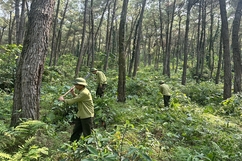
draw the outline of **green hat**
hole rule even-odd
[[[95,68],[90,68],[92,69],[89,71],[93,72],[98,70]]]
[[[164,84],[165,82],[164,81],[160,81],[159,84]]]
[[[76,78],[73,83],[75,85],[80,85],[87,86],[86,80],[83,78]]]

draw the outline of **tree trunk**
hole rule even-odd
[[[186,25],[185,31],[184,46],[184,53],[183,68],[182,81],[182,85],[185,85],[186,83],[186,75],[187,67],[188,51],[188,35],[189,31],[190,15],[190,11],[192,6],[190,1],[192,0],[188,0],[187,10]]]
[[[210,32],[209,41],[208,54],[206,58],[206,60],[208,67],[209,68],[211,72],[210,75],[211,75],[210,78],[211,78],[213,71],[213,63],[212,65],[213,58],[212,54],[213,50],[213,45],[214,47],[213,43],[214,45],[213,38],[213,32],[214,18],[213,7],[213,3],[211,3],[210,14],[211,23],[210,26]]]
[[[30,119],[39,119],[39,115],[40,89],[41,84],[45,58],[47,54],[48,46],[48,39],[51,26],[52,18],[52,14],[54,6],[55,0],[33,0],[31,6],[29,17],[28,26],[26,36],[24,42],[22,51],[19,62],[17,65],[16,78],[15,82],[12,114],[10,126],[16,126],[21,120]]]
[[[5,29],[8,27],[6,26],[2,26],[2,28],[0,32],[0,46],[2,43],[2,41]]]
[[[126,98],[125,92],[126,88],[126,79],[125,56],[125,50],[124,46],[125,40],[125,31],[126,19],[128,4],[128,0],[123,0],[123,4],[121,16],[120,20],[119,35],[119,69],[118,86],[118,97],[117,95],[118,102],[125,102]]]
[[[64,24],[65,17],[67,10],[69,2],[69,0],[67,0],[66,3],[63,13],[62,18],[60,22],[60,23],[57,36],[56,47],[56,51],[54,65],[55,66],[57,65],[58,59],[60,55],[61,52],[60,51],[61,44],[62,34],[63,30],[62,32],[62,28]]]
[[[222,33],[221,31],[220,38],[219,53],[219,57],[217,69],[215,81],[215,84],[218,84],[219,82],[220,73],[221,69],[222,59],[223,52],[222,48],[223,44],[222,46],[223,43],[222,40],[223,42],[222,37]]]
[[[232,76],[231,71],[231,65],[230,52],[229,35],[228,25],[227,16],[226,5],[225,0],[219,0],[220,7],[220,11],[222,22],[222,36],[223,40],[224,60],[224,85],[223,98],[226,99],[231,97]]]
[[[20,4],[20,0],[15,0],[15,14],[16,28],[16,44],[19,45],[20,43],[19,37],[20,35],[20,15],[19,17],[20,13],[20,8],[19,10]]]
[[[108,62],[110,51],[110,36],[108,35],[111,35],[110,26],[110,7],[111,3],[109,3],[108,8],[107,21],[106,36],[105,52],[106,53],[105,56],[104,61],[104,65],[103,69],[106,73],[106,71],[108,67]]]
[[[242,92],[241,91],[241,72],[242,68],[241,63],[241,51],[239,43],[239,37],[240,23],[241,19],[242,5],[242,0],[239,0],[236,11],[233,23],[232,36],[232,44],[233,52],[234,70],[234,93]]]
[[[88,0],[85,0],[85,5],[84,14],[83,25],[82,34],[81,45],[80,47],[78,59],[75,72],[75,77],[77,77],[79,72],[79,70],[81,66],[83,57],[84,49],[85,40],[86,26],[87,9],[88,5],[87,7],[88,3]],[[92,59],[94,59],[93,57]]]
[[[201,61],[201,65],[199,75],[199,80],[203,75],[204,66],[205,52],[205,41],[206,41],[205,39],[206,35],[205,37],[206,31],[206,2],[203,0],[202,1],[202,25],[201,36],[200,41],[201,45],[200,45]]]
[[[181,56],[181,50],[180,52],[181,48],[181,37],[180,39],[181,35],[181,23],[182,17],[180,12],[179,16],[178,27],[178,37],[176,49],[176,65],[175,72],[176,74],[178,70],[179,60]]]
[[[56,55],[56,50],[57,46],[56,41],[56,32],[58,20],[58,17],[60,5],[60,0],[58,0],[57,5],[55,16],[53,24],[53,28],[52,33],[53,31],[52,36],[51,46],[51,50],[50,59],[49,66],[55,65]]]
[[[143,0],[142,4],[142,8],[140,16],[138,23],[138,28],[137,39],[136,44],[135,57],[134,64],[134,68],[133,72],[132,77],[135,77],[137,73],[138,68],[140,59],[140,44],[142,37],[141,39],[142,33],[142,27],[143,19],[144,11],[146,3],[146,0]]]
[[[201,68],[201,41],[200,43],[201,39],[200,37],[201,31],[201,17],[202,5],[200,0],[199,4],[198,19],[198,23],[197,27],[198,25],[197,34],[197,46],[196,51],[197,55],[196,68],[196,82],[198,83],[201,76],[200,70]]]
[[[133,40],[133,47],[130,60],[128,71],[128,76],[131,77],[134,64],[135,58],[135,53],[137,46],[136,47],[137,43],[137,38],[139,33],[138,32],[139,20],[138,20],[135,26],[136,26],[135,28],[135,32],[133,36],[130,34],[130,39],[131,37],[135,40]],[[137,17],[139,17],[138,15]],[[131,39],[130,40],[131,42]]]
[[[94,29],[95,25],[94,27],[94,22],[93,7],[93,0],[91,0],[91,9],[90,13],[91,23],[91,33],[90,31],[91,36],[90,34],[91,40],[91,46],[90,44],[91,50],[91,55],[92,59],[91,63],[91,67],[93,67],[95,58],[95,52],[94,48],[95,46],[94,33]]]
[[[107,54],[105,59],[104,70],[106,72],[108,67],[108,63],[109,55],[111,51],[111,47],[114,48],[112,47],[114,43],[111,41],[113,36],[115,36],[111,33],[113,33],[114,26],[114,22],[115,18],[116,8],[117,0],[114,0],[114,4],[112,14],[110,28],[108,36],[109,36],[108,38],[108,42],[109,46],[108,44]]]
[[[12,44],[12,37],[13,33],[12,35],[13,32],[14,20],[12,20],[12,11],[10,11],[10,15],[8,29],[8,43],[9,45]]]
[[[163,47],[162,48],[162,52],[164,55],[165,51],[165,50],[163,38],[163,19],[161,18],[163,18],[162,14],[161,1],[162,0],[159,0],[159,14],[160,28],[160,41],[159,46]],[[163,73],[164,75],[164,72]]]

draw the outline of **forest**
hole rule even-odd
[[[0,161],[7,161],[146,161],[241,161],[242,155],[242,101],[241,76],[242,72],[241,55],[242,29],[241,24],[242,0],[64,0],[1,0],[0,5],[0,132]],[[91,134],[85,137],[82,135],[79,141],[69,142],[73,130],[78,108],[77,104],[70,105],[57,99],[63,95],[71,100],[72,96],[68,91],[73,87],[73,80],[80,77],[85,78],[87,83],[87,88],[92,95],[94,107],[94,128]],[[104,96],[100,98],[96,94],[96,76],[90,72],[91,68],[96,68],[107,76],[107,85]],[[171,88],[171,98],[169,107],[165,107],[159,83],[163,81]]]

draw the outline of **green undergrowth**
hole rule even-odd
[[[58,101],[58,97],[66,92],[72,85],[72,73],[75,67],[69,67],[65,76],[65,70],[61,65],[54,68],[48,68],[45,74],[41,88],[40,115],[40,121],[34,120],[23,121],[20,125],[15,128],[9,128],[11,113],[12,100],[13,94],[1,90],[0,95],[1,114],[0,121],[0,138],[2,143],[0,146],[0,160],[22,160],[69,161],[81,160],[84,161],[118,161],[193,161],[240,161],[242,157],[242,128],[241,124],[242,120],[242,94],[235,94],[230,98],[226,100],[222,100],[222,84],[215,85],[212,81],[202,82],[198,84],[190,78],[186,86],[181,85],[178,74],[173,74],[172,78],[162,77],[161,72],[148,67],[140,70],[135,78],[126,78],[126,103],[117,102],[117,89],[118,75],[116,71],[112,70],[105,72],[108,78],[108,85],[104,98],[98,98],[94,95],[96,87],[93,75],[87,79],[88,88],[92,94],[95,107],[95,127],[91,136],[84,138],[83,136],[78,142],[70,143],[69,138],[71,134],[73,126],[72,122],[75,117],[76,109],[76,105],[70,106]],[[171,86],[172,91],[171,104],[169,108],[163,107],[163,100],[162,96],[159,92],[158,83],[161,79]],[[87,74],[89,68],[83,68],[79,75],[83,77]],[[64,67],[67,62],[61,62]],[[68,60],[72,60],[72,58],[64,57]],[[71,95],[67,95],[66,98],[71,98]],[[104,121],[106,128],[102,125]]]

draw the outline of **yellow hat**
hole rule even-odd
[[[91,68],[90,72],[93,72],[98,70],[95,68]]]
[[[75,85],[80,85],[87,86],[86,80],[83,78],[76,78],[74,82],[72,83]]]

